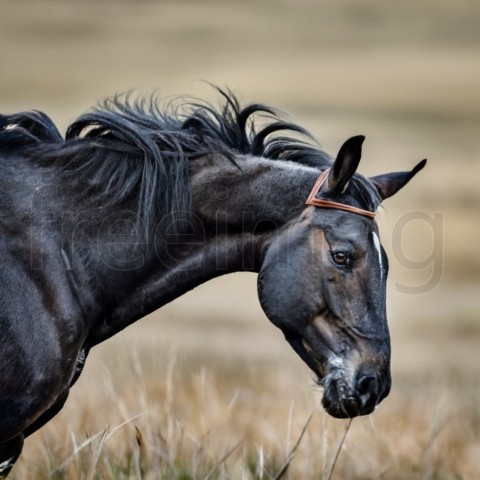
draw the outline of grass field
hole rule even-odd
[[[480,236],[480,8],[474,0],[381,2],[377,0],[333,2],[308,0],[214,1],[13,1],[0,0],[0,112],[36,108],[46,111],[61,128],[104,96],[134,88],[146,93],[157,89],[165,95],[191,94],[213,99],[213,92],[201,79],[232,88],[248,102],[260,101],[288,111],[297,122],[309,128],[332,155],[349,135],[367,135],[361,171],[369,175],[408,168],[427,156],[428,166],[405,190],[385,204],[379,220],[383,241],[391,260],[388,307],[393,347],[393,391],[373,415],[348,422],[330,419],[319,406],[320,395],[306,367],[263,315],[256,298],[255,275],[239,274],[215,280],[191,292],[92,351],[85,370],[63,410],[49,425],[28,439],[12,479],[262,479],[279,478],[328,480],[337,454],[332,479],[480,479],[480,256],[477,249]]]

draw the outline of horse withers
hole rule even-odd
[[[258,295],[264,311],[324,386],[323,405],[329,414],[341,418],[369,414],[390,390],[390,344],[385,305],[388,264],[373,216],[383,200],[398,192],[425,164],[425,160],[410,171],[365,178],[357,173],[364,137],[347,139],[334,161],[314,143],[306,130],[283,119],[273,108],[253,104],[242,109],[233,94],[219,90],[224,100],[221,108],[198,102],[161,109],[156,99],[138,100],[116,96],[71,124],[64,139],[47,115],[36,111],[0,116],[0,256],[1,260],[0,345],[0,472],[5,478],[22,451],[23,439],[48,422],[63,406],[91,348],[151,312],[207,280],[236,270],[258,272]],[[260,128],[254,119],[260,112],[262,119]]]

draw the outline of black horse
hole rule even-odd
[[[206,103],[170,104],[161,110],[156,99],[132,100],[128,95],[109,100],[71,124],[64,140],[48,116],[37,111],[0,116],[0,263],[0,475],[6,476],[20,454],[24,438],[45,424],[62,408],[91,348],[154,310],[209,279],[234,271],[258,271],[258,297],[268,318],[282,330],[288,342],[315,373],[324,389],[323,406],[330,415],[343,418],[369,414],[390,391],[390,345],[385,303],[388,264],[373,216],[382,200],[396,193],[426,164],[424,160],[411,171],[366,178],[356,173],[364,137],[358,136],[345,141],[333,163],[302,128],[285,120],[277,111],[259,104],[242,108],[232,93],[220,91],[224,102],[219,110]]]

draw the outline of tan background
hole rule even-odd
[[[389,314],[393,344],[393,391],[373,416],[353,421],[334,473],[334,478],[480,478],[480,256],[479,252],[480,172],[480,5],[473,0],[367,1],[262,0],[258,1],[0,1],[0,111],[11,112],[33,108],[47,112],[64,132],[68,122],[106,96],[131,89],[146,93],[158,90],[165,96],[185,94],[216,98],[204,80],[233,89],[246,102],[263,102],[287,111],[295,121],[310,129],[332,155],[344,139],[355,134],[367,135],[361,173],[374,174],[409,168],[426,156],[429,165],[406,189],[386,203],[379,220],[384,245],[390,253]],[[315,413],[287,474],[292,478],[326,478],[346,423],[328,418],[317,405],[320,397],[306,368],[259,309],[254,275],[240,274],[205,284],[95,350],[62,415],[28,441],[14,478],[41,478],[52,472],[60,478],[204,478],[211,469],[213,478],[272,478],[286,459],[311,410]],[[75,452],[75,447],[109,426],[108,433]],[[427,259],[427,268],[407,268],[405,258],[415,262]],[[143,435],[140,448],[135,437],[135,424]],[[424,293],[402,293],[404,287],[415,287]],[[225,459],[226,453],[239,442],[239,447]]]

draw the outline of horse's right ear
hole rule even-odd
[[[411,171],[391,173],[368,178],[374,184],[383,200],[392,196],[402,188],[420,171],[425,167],[428,160],[424,159],[415,166]]]
[[[327,185],[329,190],[333,193],[342,193],[346,188],[350,179],[354,174],[357,168],[361,158],[362,146],[365,136],[359,135],[348,139],[342,146],[339,151],[335,161],[329,173]]]

